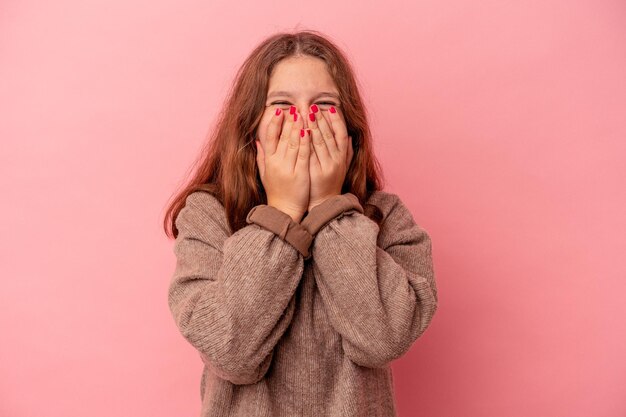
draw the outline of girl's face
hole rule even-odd
[[[304,57],[292,57],[284,59],[276,65],[270,78],[264,112],[256,133],[263,147],[265,146],[267,127],[277,108],[281,108],[285,112],[285,116],[294,117],[288,113],[290,106],[294,105],[303,121],[304,128],[308,128],[310,108],[311,104],[317,104],[320,110],[318,117],[321,113],[330,126],[330,119],[328,113],[330,106],[341,106],[338,96],[338,90],[323,60],[309,56]],[[343,113],[339,110],[339,114],[343,117]]]

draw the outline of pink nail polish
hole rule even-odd
[[[275,114],[277,116],[281,114],[281,109],[279,108],[277,108]]]
[[[293,113],[294,121],[297,121],[297,117],[298,117],[297,113]]]
[[[330,112],[332,113],[336,113],[336,110],[334,106],[331,106],[330,108]]]
[[[317,113],[319,110],[317,105],[315,104],[314,103],[311,107],[312,112]]]
[[[301,137],[305,137],[304,136],[305,132],[304,134],[304,129],[301,129],[300,134]]]
[[[316,119],[315,113],[309,113],[309,117],[310,121],[315,121]]]
[[[296,107],[292,105],[290,107],[289,113],[290,111],[290,114],[294,114],[296,110]]]

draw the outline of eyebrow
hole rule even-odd
[[[275,91],[268,94],[268,98],[275,96],[282,96],[293,97],[293,96],[290,92],[284,91]],[[338,101],[339,99],[339,95],[335,93],[331,92],[320,92],[313,97],[313,99],[315,99],[322,96],[328,96],[335,97]]]

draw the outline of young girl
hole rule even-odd
[[[204,365],[200,386],[203,416],[335,416],[396,417],[391,362],[406,353],[416,339],[426,330],[437,308],[437,292],[432,263],[430,238],[396,194],[383,191],[363,102],[350,64],[338,47],[317,31],[274,34],[255,48],[238,73],[214,133],[201,157],[195,175],[169,208],[165,221],[166,232],[175,238],[174,252],[177,260],[168,295],[169,307],[180,333],[198,351]]]

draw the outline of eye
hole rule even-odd
[[[325,106],[336,106],[338,105],[333,102],[319,102],[318,104]]]
[[[333,102],[323,101],[321,102],[317,102],[316,104],[324,106],[339,106]],[[277,101],[279,102],[274,102],[270,104],[273,105],[279,105],[283,106],[292,105],[288,102],[282,101]]]
[[[274,102],[270,104],[272,105],[289,105],[289,103],[287,102],[282,101],[280,102]]]

